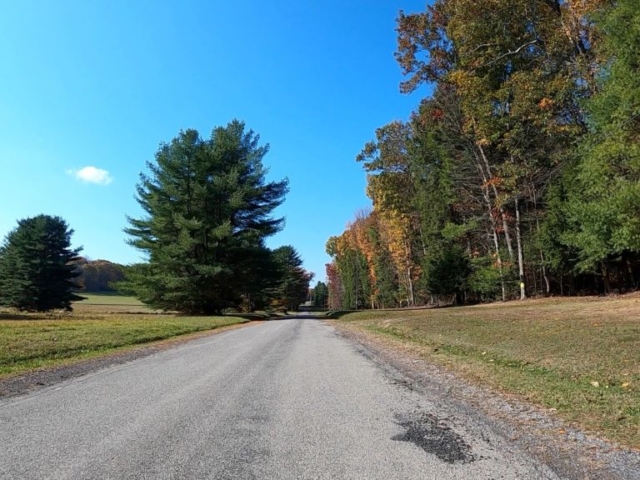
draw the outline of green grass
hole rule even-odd
[[[418,354],[433,362],[455,370],[470,380],[502,390],[543,406],[556,409],[563,418],[583,428],[634,447],[640,447],[640,295],[611,299],[552,299],[466,307],[406,311],[362,312],[348,314],[337,321],[347,328],[359,329],[386,340],[393,345]]]
[[[78,294],[86,299],[73,304],[74,311],[83,314],[91,314],[118,313],[122,314],[129,313],[139,314],[144,313],[153,313],[153,311],[133,296],[124,296],[117,293],[105,292],[98,293],[92,292],[79,292]]]
[[[76,303],[76,305],[119,305],[140,307],[145,305],[134,297],[120,295],[116,293],[101,293],[81,292],[78,294],[86,299]]]
[[[10,315],[4,320],[0,314],[0,378],[15,374],[24,373],[38,368],[47,367],[104,354],[135,345],[143,344],[188,334],[246,322],[247,320],[236,317],[184,317],[169,315],[142,315],[88,314],[74,313],[67,316],[54,317],[45,315]]]

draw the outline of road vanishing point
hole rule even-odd
[[[370,358],[363,350],[340,335],[332,326],[320,320],[300,318],[266,322],[200,338],[125,364],[115,365],[29,394],[0,400],[0,479],[253,479],[557,479],[551,470],[525,454],[472,416],[455,418],[443,414],[448,394],[427,396],[404,385],[391,371]]]

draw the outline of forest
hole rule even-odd
[[[356,159],[367,173],[367,193],[373,207],[357,212],[343,233],[327,240],[329,305],[333,309],[378,308],[467,303],[553,295],[607,294],[638,289],[640,277],[640,0],[437,0],[422,13],[398,14],[396,59],[404,75],[400,91],[421,97],[407,121],[394,121],[377,129],[373,140],[365,144]]]

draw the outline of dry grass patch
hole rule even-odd
[[[196,332],[247,322],[246,319],[235,317],[185,317],[170,315],[132,315],[89,313],[74,312],[73,314],[45,315],[4,314],[0,312],[0,378],[33,370],[38,368],[67,363],[71,360],[91,357],[128,347]]]
[[[364,312],[349,314],[340,320],[346,327],[360,329],[407,344],[432,361],[459,371],[468,378],[517,395],[535,403],[556,409],[561,416],[583,428],[634,447],[640,447],[640,295],[630,295],[616,298],[549,299],[476,306],[425,310]]]
[[[80,292],[79,295],[85,298],[85,300],[73,303],[74,311],[78,313],[117,313],[128,314],[155,313],[149,308],[137,299],[133,297],[107,293],[90,293]]]

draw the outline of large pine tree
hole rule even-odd
[[[71,236],[73,232],[62,218],[45,215],[41,215],[34,217],[20,220],[17,227],[9,233],[0,249],[0,304],[26,311],[46,311],[60,308],[71,310],[71,302],[83,299],[73,293],[79,288],[73,280],[78,274],[73,263],[77,260],[80,249],[71,249]]]
[[[269,257],[265,254],[264,239],[283,228],[284,219],[271,217],[273,210],[282,203],[288,190],[288,180],[267,183],[262,162],[269,146],[259,146],[259,136],[245,129],[244,123],[234,120],[225,127],[215,127],[209,140],[203,140],[196,130],[183,131],[168,144],[163,144],[156,153],[155,162],[148,162],[149,174],[142,174],[137,189],[137,200],[147,214],[141,218],[127,218],[131,226],[125,230],[131,237],[130,243],[145,253],[149,261],[132,269],[128,286],[144,302],[155,308],[197,314],[216,314],[226,308],[239,306],[246,294],[260,290],[259,280],[252,274],[259,270],[258,259]]]

